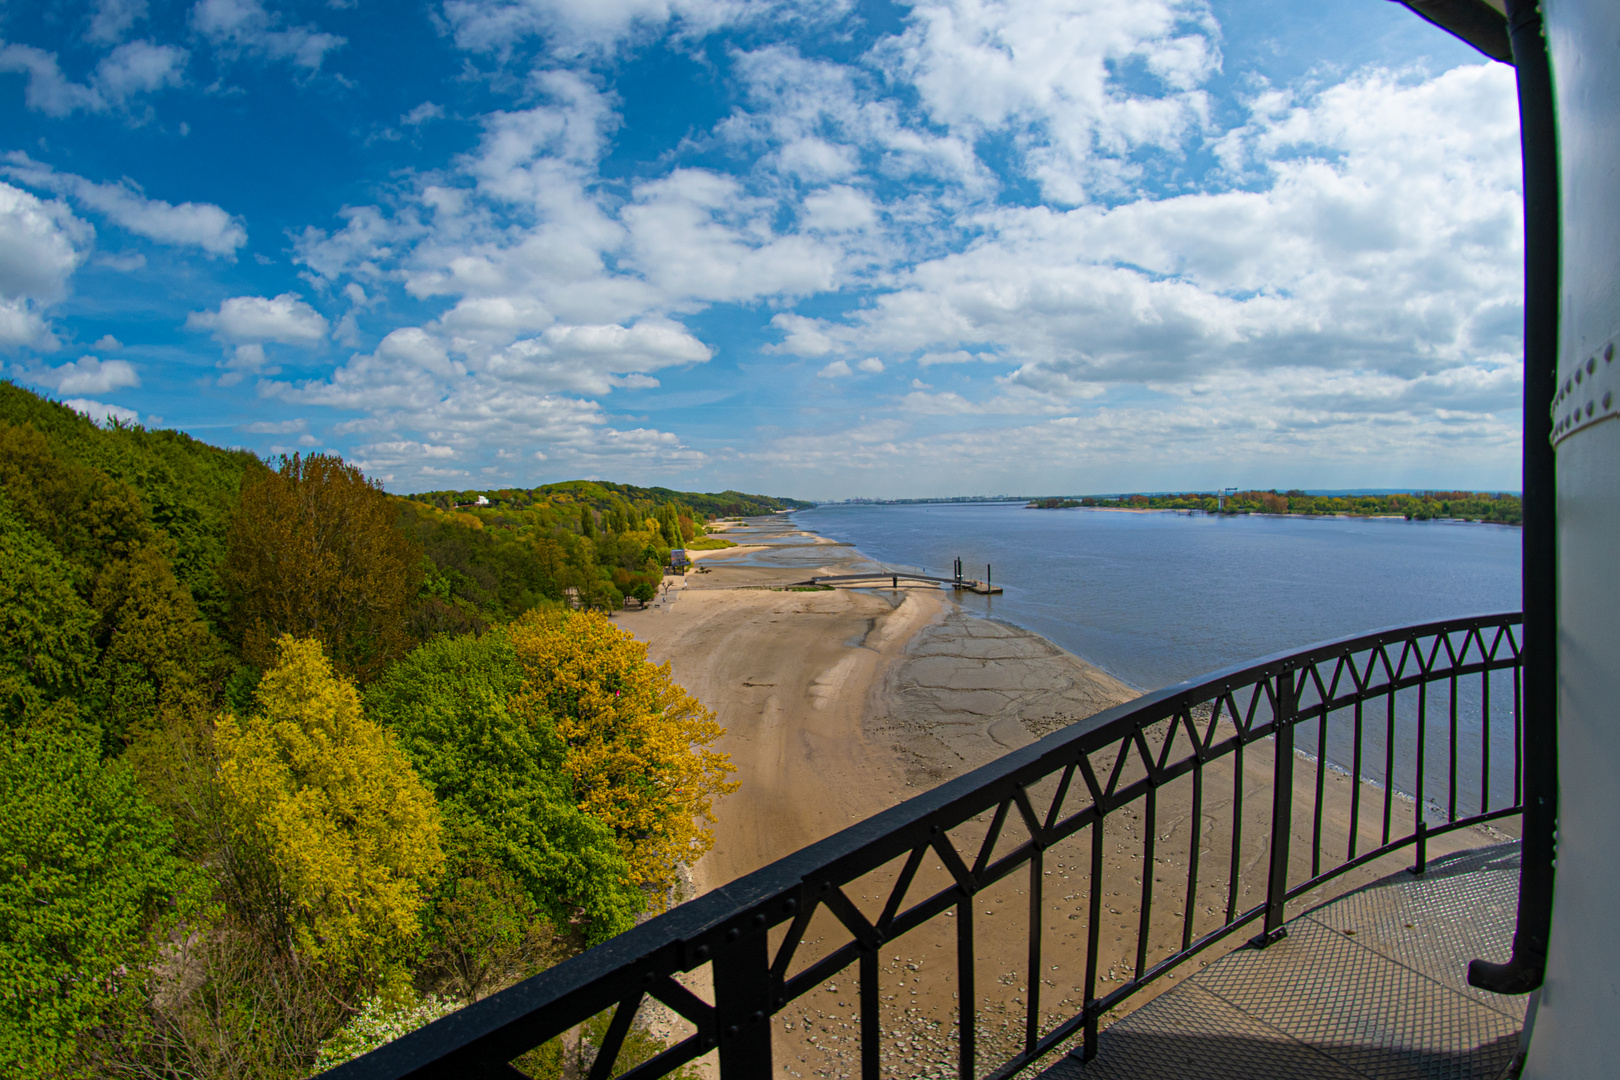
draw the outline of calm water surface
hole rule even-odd
[[[1033,630],[1140,689],[1156,689],[1221,667],[1333,638],[1388,626],[1520,608],[1520,530],[1508,526],[1393,520],[1320,519],[1024,509],[1021,503],[960,505],[823,507],[793,515],[800,526],[846,542],[887,566],[948,574],[954,557],[963,557],[969,577],[983,577],[988,562],[1004,596],[963,596],[963,607]]]

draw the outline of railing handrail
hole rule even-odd
[[[873,951],[886,937],[868,923],[869,941],[858,941],[784,983],[785,971],[770,971],[764,933],[783,922],[804,923],[825,897],[843,896],[838,887],[927,844],[929,838],[995,807],[1003,818],[1016,803],[1033,839],[967,877],[966,895],[1000,878],[1056,839],[1041,840],[1042,827],[1023,793],[1025,786],[1067,770],[1066,785],[1079,758],[1128,741],[1151,725],[1188,714],[1192,707],[1252,687],[1272,695],[1271,681],[1290,672],[1311,671],[1319,699],[1288,718],[1289,729],[1315,716],[1424,683],[1517,666],[1519,646],[1511,631],[1523,618],[1510,611],[1385,628],[1235,665],[1149,693],[1064,728],[700,896],[527,980],[469,1006],[325,1074],[336,1080],[469,1075],[483,1070],[511,1076],[503,1063],[615,1004],[650,994],[686,1017],[700,1029],[679,1060],[654,1059],[670,1069],[709,1050],[726,1038],[770,1037],[764,1019],[799,993],[783,993],[854,948]],[[717,985],[744,940],[758,943],[747,963],[766,966],[746,993],[768,997],[768,1009],[755,999],[741,1014],[719,999],[710,1007],[668,977],[714,960]],[[1266,912],[1263,905],[1245,912],[1114,993],[1087,1003],[1093,1017],[1159,974]],[[1090,810],[1044,826],[1062,825],[1065,837],[1142,794],[1142,787],[1171,779],[1188,760],[1113,792]],[[1314,666],[1366,654],[1383,658],[1384,683],[1352,679],[1350,693],[1337,694],[1338,673],[1325,684]],[[1276,715],[1194,755],[1201,764],[1237,743],[1258,742],[1279,729]],[[947,889],[909,908],[892,938],[949,906]],[[1349,867],[1349,863],[1285,893],[1288,900]],[[1354,865],[1412,842],[1410,837],[1354,860]],[[1427,656],[1413,650],[1414,641],[1436,638]],[[1465,635],[1461,650],[1451,647],[1456,634]],[[1510,656],[1498,656],[1505,635]],[[628,1076],[657,1075],[638,1067]],[[834,909],[847,926],[854,920]],[[846,955],[834,971],[853,961]]]

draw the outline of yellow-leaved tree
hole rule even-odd
[[[693,863],[713,846],[713,799],[737,789],[726,777],[735,770],[727,755],[706,748],[725,733],[711,712],[671,679],[670,664],[654,665],[646,659],[646,646],[596,612],[535,610],[518,619],[509,629],[525,678],[509,707],[535,724],[551,724],[566,747],[562,763],[581,809],[613,828],[637,883],[650,888],[653,908],[662,906],[675,882],[678,867]]]
[[[443,865],[440,815],[434,800],[389,731],[364,717],[354,685],[335,675],[318,642],[283,636],[277,644],[277,660],[257,689],[257,711],[245,717],[221,716],[215,731],[220,799],[229,832],[229,871],[236,907],[273,940],[323,965],[334,965],[370,983],[386,975],[418,930],[418,915]]]

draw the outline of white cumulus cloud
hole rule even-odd
[[[216,311],[193,312],[186,321],[187,328],[212,330],[217,338],[227,343],[260,345],[271,342],[290,345],[313,346],[325,341],[329,328],[328,320],[296,294],[285,293],[272,298],[257,296],[239,296],[224,300]]]
[[[44,200],[27,191],[0,181],[0,346],[38,345],[49,349],[55,342],[41,312],[66,296],[69,279],[84,259],[94,231],[59,200]]]
[[[4,172],[19,182],[68,196],[82,208],[95,212],[125,230],[163,244],[198,248],[213,256],[230,257],[248,241],[242,222],[215,204],[187,202],[178,205],[147,197],[129,179],[116,183],[98,183],[77,175],[59,172],[19,151],[6,154]]]
[[[77,395],[90,394],[103,394],[140,385],[140,377],[134,366],[125,360],[117,359],[103,361],[93,355],[33,373],[32,381],[48,386],[61,394]]]

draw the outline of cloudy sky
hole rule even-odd
[[[1518,486],[1520,277],[1517,133],[1512,75],[1387,0],[786,0],[100,0],[85,4],[0,2],[0,353],[5,375],[99,416],[118,416],[260,451],[337,450],[401,492],[591,478],[820,497],[1112,491],[1200,487]]]

